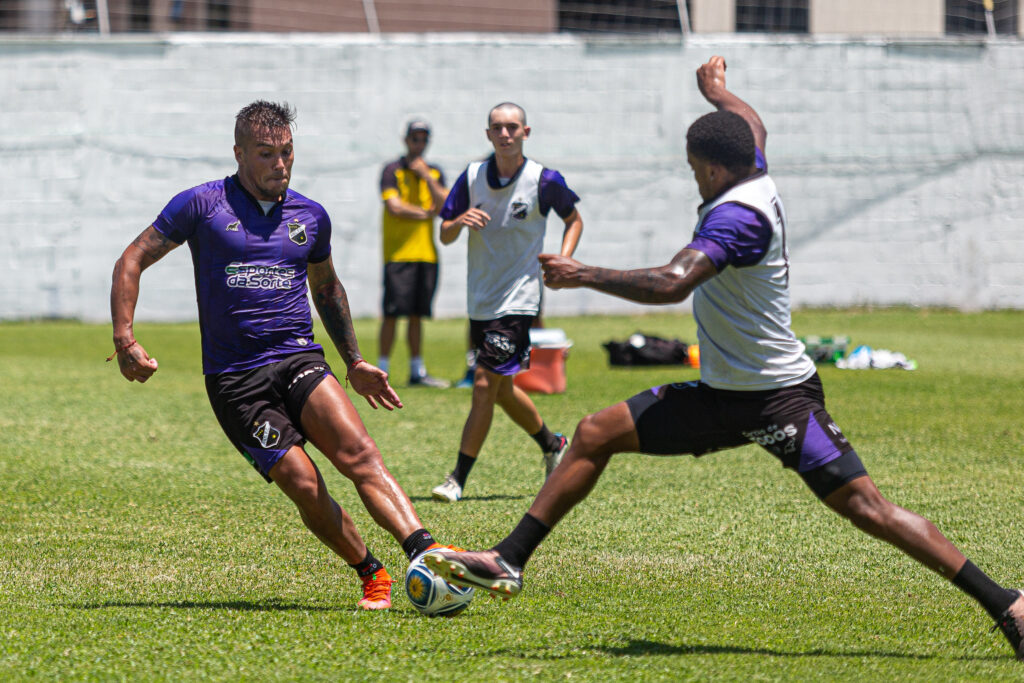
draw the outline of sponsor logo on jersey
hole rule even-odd
[[[251,289],[274,289],[278,290],[291,289],[292,281],[296,274],[295,268],[233,262],[224,268],[227,276],[226,282],[229,287]]]
[[[521,220],[526,219],[529,206],[526,202],[515,201],[511,207],[511,216],[516,219]]]
[[[225,227],[225,231],[229,231],[238,232],[240,227],[240,221],[235,221],[230,223]]]
[[[294,243],[300,246],[304,246],[307,242],[307,238],[306,225],[294,221],[287,224],[288,234],[289,239]]]
[[[276,429],[267,421],[261,424],[256,423],[256,428],[252,435],[260,444],[264,449],[268,449],[277,445],[280,440],[280,431]]]

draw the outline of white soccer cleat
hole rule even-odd
[[[456,502],[462,498],[462,488],[458,483],[452,474],[447,474],[443,483],[439,485],[432,490],[432,498],[437,501],[448,503],[452,502]]]

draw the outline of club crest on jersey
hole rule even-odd
[[[226,231],[238,232],[240,227],[240,221],[235,221],[228,224],[225,228]]]
[[[521,220],[525,219],[527,216],[527,212],[529,207],[528,203],[516,201],[511,205],[511,216],[516,219]]]
[[[261,424],[257,424],[256,428],[252,435],[260,444],[264,449],[268,449],[277,445],[281,436],[280,431],[271,426],[268,420]]]
[[[306,225],[294,221],[287,224],[289,239],[294,243],[300,246],[304,246],[307,242],[307,238]]]

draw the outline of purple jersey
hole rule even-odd
[[[202,342],[204,374],[241,371],[276,362],[298,352],[321,348],[313,340],[313,329],[306,284],[308,263],[320,263],[330,256],[331,221],[322,206],[291,190],[264,215],[259,203],[240,185],[237,175],[186,190],[172,199],[153,223],[154,228],[179,245],[188,240],[193,262]]]

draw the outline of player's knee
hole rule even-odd
[[[611,454],[608,448],[608,438],[597,417],[592,414],[581,419],[576,428],[572,442],[572,448],[577,454],[587,457],[607,456]]]
[[[374,440],[368,434],[364,434],[361,438],[354,440],[343,445],[335,451],[332,461],[346,474],[359,472],[375,465],[381,460],[380,452]]]
[[[877,490],[867,492],[858,492],[850,497],[840,512],[859,528],[874,533],[878,533],[887,528],[895,510],[895,506],[883,497]]]

